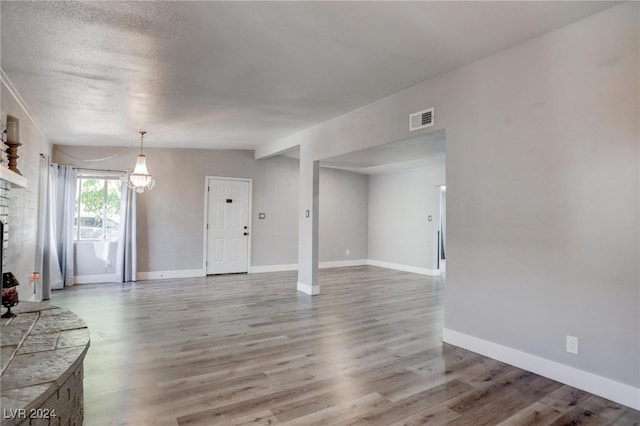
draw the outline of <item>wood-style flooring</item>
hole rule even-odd
[[[86,321],[91,333],[91,346],[85,361],[85,425],[239,425],[243,424],[342,425],[617,425],[640,425],[640,412],[559,383],[441,342],[444,279],[367,266],[321,270],[320,277],[321,295],[312,297],[296,292],[296,272],[232,275],[132,283],[80,285],[53,293],[52,303],[72,310]]]

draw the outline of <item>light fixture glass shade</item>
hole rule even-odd
[[[142,152],[143,136],[147,132],[141,131],[141,152],[138,156],[134,170],[130,173],[128,178],[123,176],[122,180],[130,187],[139,193],[143,193],[145,189],[152,189],[155,185],[155,181],[149,173],[146,164],[146,157]]]
[[[131,183],[136,187],[143,187],[147,186],[151,178],[150,176],[140,176],[132,174],[130,177]]]
[[[151,178],[146,165],[146,159],[143,154],[138,155],[136,164],[133,172],[130,177],[135,186],[146,186]]]

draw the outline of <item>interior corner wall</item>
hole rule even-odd
[[[633,387],[640,394],[640,341],[639,200],[640,132],[638,127],[639,107],[639,3],[626,2],[417,85],[286,138],[281,146],[306,145],[314,161],[410,137],[406,122],[410,113],[435,106],[435,125],[427,131],[447,130],[447,282],[445,288],[445,328],[468,336],[590,375]],[[580,355],[565,352],[565,335],[580,337]]]
[[[203,260],[204,197],[206,176],[253,178],[252,224],[251,266],[277,266],[297,264],[298,246],[298,207],[299,162],[285,157],[274,157],[263,160],[255,160],[252,150],[221,150],[145,148],[149,170],[156,180],[156,188],[137,196],[138,238],[138,270],[143,277],[147,272],[154,276],[176,276],[193,275],[194,271],[202,271]],[[335,207],[342,210],[334,212],[327,201],[324,214],[332,223],[345,220],[340,236],[328,231],[321,239],[329,246],[341,247],[349,241],[356,255],[366,252],[366,176],[347,172],[329,173],[322,171],[323,193],[321,202],[337,193]],[[74,158],[92,159],[109,157],[123,149],[119,147],[85,147],[56,145],[53,156],[56,162],[91,168],[123,170],[133,167],[137,153],[133,150],[99,163],[81,162]],[[103,263],[90,261],[78,273],[81,280],[106,277]],[[338,250],[331,249],[325,252],[325,261],[345,260]],[[359,227],[349,225],[358,221],[365,224],[364,238]],[[346,219],[339,219],[345,209],[349,213]],[[259,213],[265,213],[265,219],[259,219]],[[364,220],[355,220],[361,214]],[[94,251],[95,247],[82,247]],[[360,204],[364,205],[362,214]]]
[[[367,175],[347,171],[320,167],[319,219],[319,262],[363,261],[368,258],[368,192],[369,179]]]
[[[628,3],[612,8],[455,72],[457,83],[448,94],[457,108],[448,121],[447,144],[448,259],[445,322],[447,328],[640,389],[640,291],[638,223],[640,189],[638,185],[640,136],[638,125],[639,63],[638,3]],[[580,337],[579,357],[565,351],[566,335]]]
[[[439,216],[434,198],[434,186],[445,185],[445,166],[371,175],[369,179],[369,243],[368,248],[370,260],[415,268],[433,273],[437,266],[433,264],[433,248],[434,234],[438,229],[438,224],[434,221],[428,222],[429,214],[434,218]]]
[[[27,188],[15,188],[9,190],[9,238],[7,266],[9,271],[13,273],[21,284],[19,291],[20,299],[27,300],[31,295],[29,286],[31,272],[39,270],[36,264],[38,213],[40,154],[51,155],[52,145],[25,109],[22,102],[16,96],[13,88],[9,88],[10,83],[3,81],[1,86],[1,117],[2,123],[6,123],[6,116],[10,115],[19,119],[20,141],[23,145],[18,148],[19,159],[16,166],[27,180]]]

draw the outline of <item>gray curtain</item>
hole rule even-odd
[[[75,202],[77,182],[77,171],[73,167],[65,165],[57,165],[57,179],[58,185],[56,205],[56,209],[58,213],[56,227],[56,248],[64,286],[72,286],[74,283],[74,242],[73,233],[75,214]]]
[[[50,164],[45,156],[41,164],[40,177],[39,212],[39,242],[40,252],[38,256],[38,262],[41,266],[41,280],[36,291],[36,300],[50,300],[51,290],[73,285],[73,275],[74,271],[73,258],[73,227],[77,173],[71,166]]]
[[[123,183],[121,191],[121,202],[120,221],[116,263],[116,273],[118,276],[118,280],[123,282],[136,281],[137,262],[136,217],[136,192]]]

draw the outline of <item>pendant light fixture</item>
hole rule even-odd
[[[148,171],[146,164],[146,158],[143,152],[143,141],[146,131],[139,131],[140,135],[140,147],[141,145],[140,153],[137,157],[137,161],[134,170],[130,173],[128,177],[123,177],[123,181],[131,188],[135,190],[139,193],[143,193],[145,189],[151,190],[155,185],[155,181]]]

